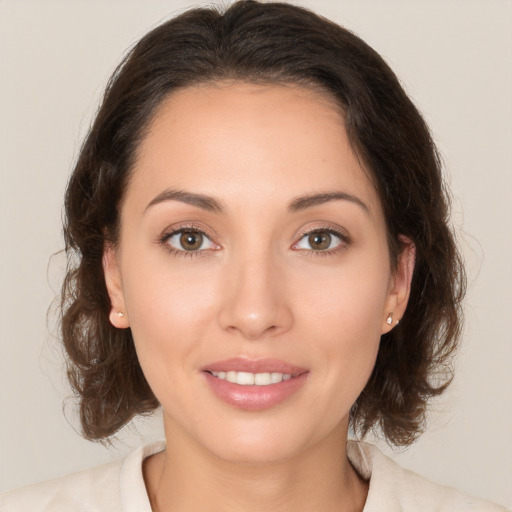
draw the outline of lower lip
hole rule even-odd
[[[246,410],[254,411],[267,409],[277,405],[291,397],[305,384],[308,372],[303,373],[284,382],[262,386],[250,385],[241,385],[229,382],[226,380],[220,379],[207,372],[204,372],[206,380],[214,394],[226,403],[235,407]]]

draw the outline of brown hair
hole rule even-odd
[[[378,426],[390,443],[403,446],[412,442],[423,429],[427,400],[443,391],[451,379],[450,357],[457,345],[461,324],[460,302],[465,290],[464,270],[448,222],[448,200],[442,181],[440,160],[426,124],[389,67],[377,53],[353,33],[305,9],[282,3],[261,3],[250,0],[237,2],[224,11],[213,8],[190,10],[152,30],[135,45],[111,77],[100,108],[82,148],[66,192],[64,232],[69,267],[62,290],[62,337],[68,357],[68,378],[79,397],[83,435],[97,441],[113,435],[135,415],[152,412],[158,405],[138,363],[130,330],[118,330],[109,323],[110,303],[103,275],[102,256],[105,243],[117,243],[120,204],[139,143],[157,107],[171,91],[192,85],[229,79],[261,83],[291,83],[323,89],[342,106],[348,135],[355,151],[370,174],[383,205],[392,260],[395,264],[400,251],[399,234],[410,238],[416,246],[416,262],[408,308],[399,326],[382,336],[378,358],[371,377],[352,410],[351,423],[355,431],[363,435]]]

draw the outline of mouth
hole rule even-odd
[[[209,373],[214,377],[235,384],[246,386],[267,386],[273,384],[277,384],[297,376],[297,374],[284,373],[274,372],[256,373],[237,371],[222,371],[218,372],[212,371]]]
[[[277,360],[266,359],[262,360],[251,360],[243,358],[235,358],[213,363],[202,369],[209,388],[215,396],[224,402],[239,409],[254,411],[271,408],[287,400],[297,393],[307,381],[308,370]]]

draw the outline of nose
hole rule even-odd
[[[232,261],[226,270],[227,274],[224,283],[226,287],[223,292],[225,299],[219,313],[219,323],[223,329],[239,335],[248,340],[256,340],[280,334],[289,330],[293,323],[293,317],[290,300],[291,298],[287,295],[284,272],[273,263],[271,258],[267,255],[259,257],[240,258],[236,263]]]

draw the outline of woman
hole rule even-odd
[[[397,467],[373,446],[347,441],[349,426],[361,437],[376,428],[397,447],[410,444],[421,432],[428,398],[441,394],[451,379],[443,373],[458,340],[464,280],[462,267],[447,222],[447,207],[437,154],[424,122],[383,60],[354,34],[291,5],[238,2],[221,14],[213,10],[193,10],[159,27],[142,39],[111,79],[100,111],[83,148],[67,189],[65,231],[70,267],[63,289],[62,335],[69,358],[69,377],[81,400],[81,417],[84,436],[98,441],[113,435],[135,415],[148,413],[162,405],[167,444],[142,448],[126,460],[4,497],[6,510],[96,509],[101,510],[251,510],[266,507],[278,510],[496,510],[500,508],[428,482]]]

